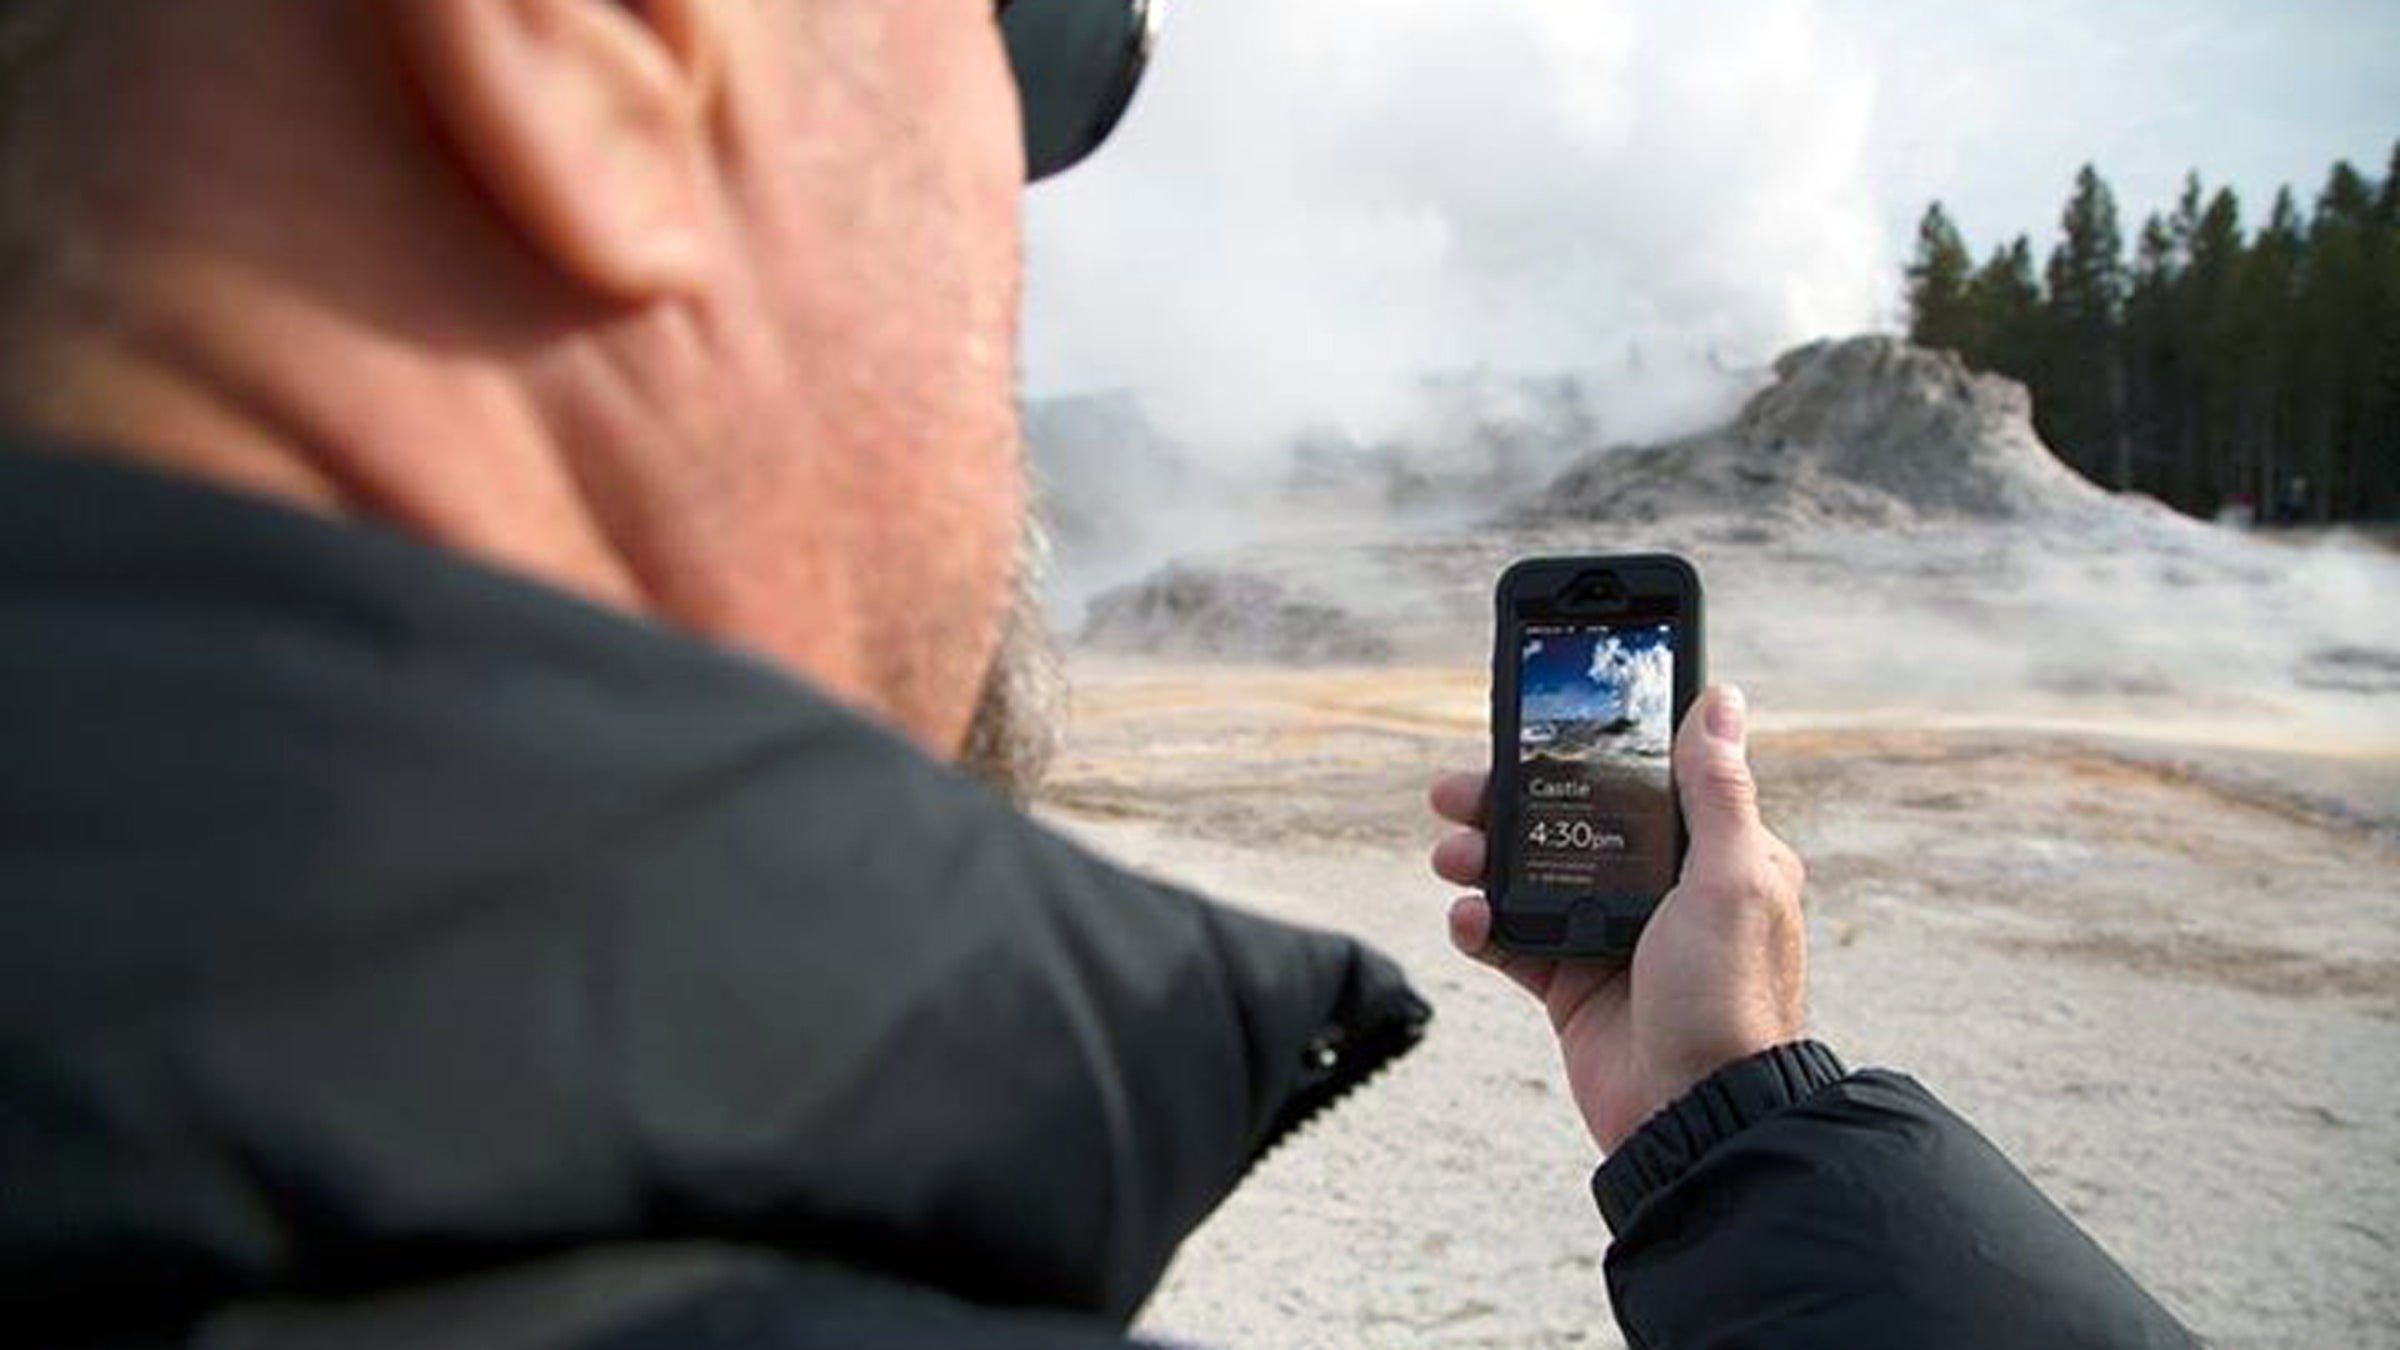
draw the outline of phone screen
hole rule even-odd
[[[1674,622],[1646,617],[1615,622],[1530,622],[1521,626],[1515,823],[1518,885],[1556,894],[1658,897],[1677,880],[1677,826],[1669,772],[1679,630]]]

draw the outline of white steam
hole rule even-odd
[[[1662,643],[1635,648],[1613,635],[1597,644],[1588,677],[1613,694],[1616,715],[1633,722],[1634,748],[1642,754],[1666,754],[1670,739],[1673,680],[1673,649]]]
[[[1673,683],[1673,655],[1664,642],[1641,644],[1611,633],[1593,637],[1590,659],[1582,674],[1591,687],[1572,685],[1528,695],[1523,706],[1526,716],[1537,721],[1615,722],[1621,720],[1639,724],[1633,733],[1639,739],[1665,745]],[[1547,648],[1545,641],[1533,638],[1524,645],[1524,659],[1529,662]]]
[[[1131,388],[1168,433],[1218,454],[1275,444],[1300,426],[1333,425],[1365,438],[1388,433],[1412,414],[1402,391],[1423,375],[1471,369],[1583,373],[1598,380],[1613,440],[1680,431],[1720,412],[1734,393],[1723,371],[1757,367],[1795,340],[1872,326],[1890,310],[1892,259],[1868,182],[1872,85],[1866,65],[1827,37],[1811,0],[1374,0],[1194,0],[1175,6],[1152,76],[1122,134],[1097,161],[1030,196],[1027,373],[1031,393]]]

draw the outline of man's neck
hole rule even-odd
[[[329,516],[368,521],[609,607],[751,650],[869,713],[899,719],[879,698],[860,600],[838,565],[838,540],[824,530],[777,530],[769,539],[739,533],[698,498],[729,490],[665,449],[695,442],[650,401],[641,365],[603,351],[595,338],[491,335],[445,344],[369,325],[260,276],[143,275],[141,321],[48,330],[9,354],[19,395],[0,407],[0,423]],[[679,332],[645,348],[657,362],[703,365],[714,357]]]
[[[0,414],[22,429],[320,514],[378,521],[433,543],[620,609],[652,612],[632,567],[612,551],[564,455],[535,415],[531,398],[499,370],[396,343],[266,287],[246,287],[241,305],[179,305],[173,297],[208,293],[212,279],[156,284],[141,321],[53,332],[18,357],[32,392]]]

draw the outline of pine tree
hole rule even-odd
[[[1976,274],[1970,286],[1970,303],[1982,366],[2030,385],[2035,383],[2044,347],[2043,295],[2036,273],[2030,241],[2022,234],[2006,246],[1996,250]]]
[[[2127,433],[2149,464],[2181,463],[2177,450],[2185,433],[2181,401],[2186,357],[2176,319],[2177,294],[2184,266],[2183,249],[2167,219],[2153,212],[2140,229],[2126,305],[2124,349],[2128,381]]]
[[[2361,333],[2361,359],[2357,377],[2362,387],[2358,452],[2353,458],[2351,496],[2339,508],[2345,516],[2400,517],[2400,143],[2396,143],[2363,230],[2368,293],[2362,298],[2367,317]]]
[[[2295,423],[2294,358],[2302,345],[2295,317],[2306,254],[2305,227],[2289,187],[2278,192],[2267,222],[2249,248],[2241,273],[2233,323],[2239,355],[2237,449],[2227,477],[2216,485],[2219,492],[2269,503],[2283,474]]]
[[[2077,336],[2104,333],[2119,321],[2128,281],[2124,244],[2114,195],[2094,166],[2086,164],[2077,175],[2074,193],[2061,217],[2062,242],[2050,259],[2048,275],[2051,304]]]
[[[1962,237],[1938,200],[1930,205],[1919,225],[1916,255],[1906,271],[1912,340],[1921,345],[1971,355],[1979,345],[1970,293],[1975,263]]]
[[[2378,330],[2382,327],[2373,246],[2376,191],[2351,164],[2336,163],[2317,201],[2308,231],[2306,268],[2299,294],[2299,425],[2292,473],[2285,484],[2291,514],[2324,520],[2363,504],[2376,473],[2370,461],[2377,422],[2375,365]]]
[[[2094,166],[2087,164],[2078,173],[2073,194],[2061,218],[2061,241],[2050,257],[2046,274],[2049,317],[2058,335],[2050,379],[2044,382],[2054,406],[2050,419],[2069,458],[2089,469],[2107,462],[2117,488],[2133,487],[2131,444],[2125,434],[2126,379],[2118,341],[2129,280],[2115,197]]]
[[[2177,321],[2186,354],[2187,383],[2183,395],[2183,413],[2188,430],[2175,461],[2178,498],[2187,509],[2207,510],[2240,491],[2233,466],[2240,458],[2238,391],[2244,364],[2240,343],[2239,312],[2246,248],[2239,197],[2227,187],[2210,194],[2191,233],[2177,305]]]
[[[2188,260],[2194,239],[2198,233],[2207,202],[2203,181],[2196,170],[2188,172],[2174,208],[2167,222],[2167,228],[2179,258]]]
[[[2389,229],[2400,230],[2400,141],[2396,141],[2390,159],[2386,176],[2380,187],[2374,214],[2378,224]]]

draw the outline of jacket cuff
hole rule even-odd
[[[1848,1072],[1830,1048],[1813,1040],[1779,1046],[1725,1066],[1651,1118],[1604,1161],[1592,1177],[1592,1192],[1612,1233],[1620,1233],[1650,1195],[1675,1182],[1711,1150],[1740,1131],[1846,1077]]]

